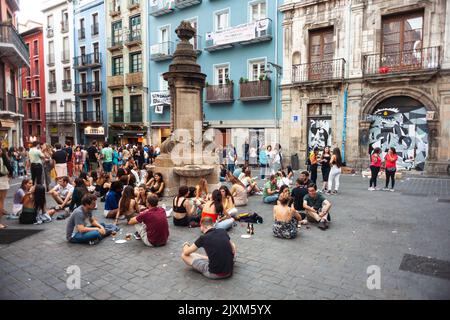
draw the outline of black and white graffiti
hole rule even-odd
[[[384,157],[390,147],[394,147],[398,153],[399,159],[397,165],[409,170],[415,168],[419,170],[423,170],[428,153],[428,130],[425,107],[418,107],[414,108],[408,107],[400,108],[384,108],[376,110],[369,118],[372,122],[371,128],[369,134],[369,152],[378,147],[382,149],[382,157]]]
[[[331,120],[327,119],[310,119],[310,123],[308,137],[308,149],[311,150],[317,146],[321,149],[325,148],[325,146],[331,146],[331,123],[330,125]]]

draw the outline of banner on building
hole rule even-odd
[[[251,40],[255,38],[255,34],[256,24],[254,23],[248,23],[225,30],[214,33],[206,34],[206,40],[213,40],[214,45],[221,45],[231,43],[247,41]]]
[[[168,9],[173,9],[174,5],[174,0],[150,0],[150,6],[152,7],[156,7]]]
[[[158,92],[151,92],[150,96],[151,100],[150,102],[150,106],[167,105],[171,105],[171,101],[170,92],[168,91],[160,91]]]
[[[161,105],[156,105],[155,108],[155,113],[158,114],[163,114],[163,107],[165,106]]]

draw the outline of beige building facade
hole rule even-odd
[[[432,173],[446,172],[450,161],[450,48],[450,15],[450,4],[445,0],[420,1],[406,0],[340,0],[288,1],[278,8],[283,14],[283,54],[282,109],[281,137],[290,137],[283,147],[287,155],[298,154],[303,164],[309,151],[316,146],[322,148],[326,145],[340,148],[347,164],[357,169],[368,168],[369,153],[375,148],[380,147],[384,153],[390,147],[395,147],[400,157],[398,165],[407,169],[425,170]]]

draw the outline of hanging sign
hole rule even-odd
[[[150,106],[167,105],[171,105],[171,101],[170,92],[168,91],[160,91],[158,92],[151,92],[150,97],[151,98],[150,102]]]

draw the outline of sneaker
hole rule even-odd
[[[19,219],[19,215],[9,214],[7,217],[7,219],[12,220],[17,220]]]
[[[119,220],[125,220],[126,219],[125,215],[121,215],[120,217],[119,215]]]
[[[98,239],[93,240],[89,241],[89,245],[91,246],[96,245],[101,241]]]
[[[371,187],[370,188],[369,186],[368,191],[375,191],[375,188]]]
[[[388,190],[392,192],[396,191],[392,188],[390,189]]]
[[[336,195],[339,193],[337,192],[339,191],[335,190],[331,192],[332,195]]]
[[[263,192],[259,191],[261,192],[256,192],[255,195],[262,196],[263,194]]]
[[[138,232],[136,231],[133,236],[135,236],[133,237],[137,240],[141,240],[142,239]]]
[[[326,230],[325,220],[323,218],[318,224],[318,228],[320,228],[322,230]]]
[[[381,190],[386,191],[390,190],[386,187]]]

